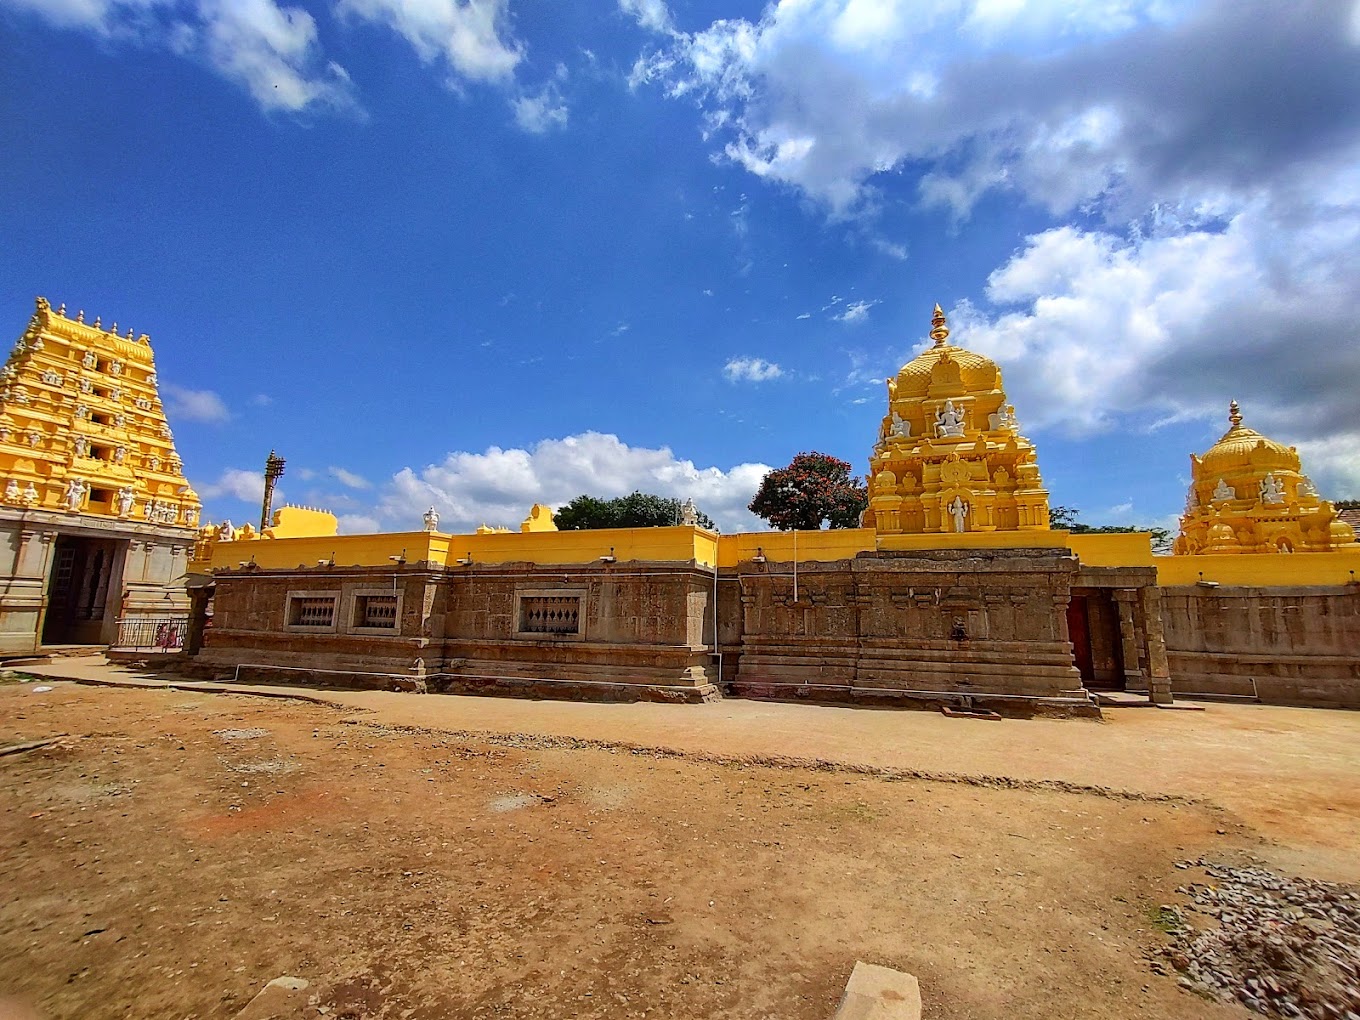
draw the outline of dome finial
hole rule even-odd
[[[934,341],[936,346],[942,346],[950,335],[950,331],[946,323],[946,317],[940,305],[936,303],[933,311],[931,337]]]
[[[1241,425],[1243,419],[1236,399],[1230,401],[1229,416],[1230,427],[1235,428]]]

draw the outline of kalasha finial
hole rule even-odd
[[[936,346],[940,346],[944,344],[951,332],[947,326],[945,314],[937,302],[933,311],[931,337],[934,341]]]
[[[1243,419],[1236,399],[1230,402],[1229,416],[1229,420],[1231,427],[1235,428],[1241,425]]]

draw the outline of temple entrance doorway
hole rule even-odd
[[[1121,691],[1125,689],[1125,676],[1119,625],[1118,608],[1109,589],[1073,589],[1067,609],[1068,630],[1073,649],[1074,661],[1085,687],[1092,690]]]
[[[128,541],[59,534],[55,542],[47,589],[47,607],[42,633],[42,645],[97,644],[109,643],[113,620],[119,609],[123,554]]]

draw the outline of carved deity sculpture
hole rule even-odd
[[[38,493],[34,484],[31,481],[26,487],[23,494],[23,499],[25,504],[31,506],[36,504],[38,500]]]
[[[1018,430],[1018,424],[1013,405],[1003,405],[1000,409],[989,416],[989,425],[992,430]]]
[[[67,484],[63,498],[68,510],[72,512],[78,511],[81,503],[88,489],[82,479],[72,478]]]
[[[109,370],[115,376],[121,375],[123,369],[123,365],[121,361],[115,360],[111,362]],[[128,335],[131,336],[131,330]]]
[[[904,439],[910,437],[910,422],[904,419],[894,410],[892,413],[892,422],[890,434]]]
[[[26,436],[26,440],[29,446],[35,448],[42,442],[42,434],[36,431],[30,431]]]
[[[680,526],[686,526],[693,527],[698,525],[698,513],[697,508],[692,498],[687,498],[680,508]]]
[[[159,470],[160,466],[160,458],[153,454],[147,458],[146,464],[149,469],[153,471]]]
[[[4,502],[11,504],[18,504],[22,499],[22,495],[17,480],[11,478],[7,483],[4,492]]]
[[[77,457],[89,457],[90,445],[88,439],[83,436],[77,436],[74,442],[74,452]]]
[[[120,446],[115,449],[113,460],[115,464],[123,464],[125,460],[127,451],[125,447]]]
[[[93,369],[97,363],[97,357],[93,351],[87,351],[82,360],[82,366],[87,369]]]
[[[428,510],[422,515],[424,526],[426,531],[432,533],[437,531],[440,517],[434,506],[430,506]]]
[[[1318,492],[1311,481],[1307,476],[1303,476],[1297,486],[1296,492],[1299,499],[1312,498],[1318,497]]]
[[[965,520],[969,512],[969,505],[963,502],[960,496],[956,496],[952,502],[946,508],[953,520],[955,533],[963,533],[965,529]]]
[[[186,506],[183,511],[183,519],[186,524],[191,525],[196,523],[198,516],[198,509],[192,506]]]
[[[122,487],[117,494],[117,509],[120,517],[124,517],[131,513],[133,507],[135,496],[134,490],[130,487]]]
[[[1235,499],[1236,494],[1232,487],[1228,485],[1221,477],[1212,493],[1211,502],[1217,502]]]
[[[944,406],[937,412],[936,417],[937,432],[940,437],[962,437],[964,433],[964,411],[955,408],[952,400],[947,400]]]
[[[1285,498],[1284,487],[1273,474],[1267,474],[1260,482],[1260,498],[1263,503],[1274,505],[1284,504]]]
[[[121,401],[122,393],[121,388],[117,387],[114,387],[109,394],[111,400],[116,401]]]

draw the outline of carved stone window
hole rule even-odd
[[[517,633],[523,636],[581,637],[583,633],[583,611],[584,593],[578,590],[537,590],[516,593]]]
[[[400,610],[400,594],[389,591],[368,591],[355,593],[351,621],[351,629],[356,632],[383,631],[394,633],[398,630],[398,625]]]
[[[289,630],[334,631],[338,593],[329,592],[289,591],[286,614],[286,625]]]

